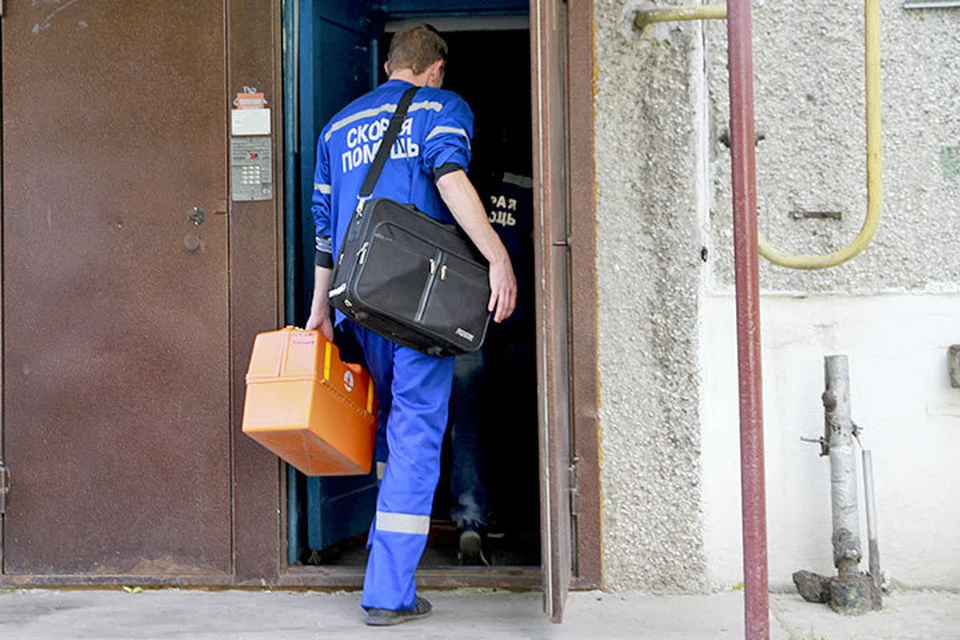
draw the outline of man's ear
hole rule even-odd
[[[390,65],[389,60],[384,62],[384,69],[387,76],[389,77],[391,73]]]
[[[432,86],[439,87],[442,83],[438,82],[438,80],[442,80],[443,76],[444,61],[442,59],[434,62],[428,68],[428,74],[429,84]]]

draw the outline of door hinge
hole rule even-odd
[[[5,514],[6,513],[7,501],[10,485],[10,475],[8,469],[2,464],[0,464],[0,515]]]
[[[578,475],[578,470],[579,458],[575,456],[568,467],[568,479],[570,499],[570,507],[571,515],[576,516],[580,514],[580,499]]]

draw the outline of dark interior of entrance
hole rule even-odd
[[[475,126],[470,176],[488,207],[493,224],[520,226],[526,236],[516,250],[530,255],[514,257],[520,293],[533,314],[532,202],[525,214],[501,187],[508,182],[529,189],[532,175],[529,33],[526,20],[528,3],[511,0],[429,2],[413,0],[379,3],[300,0],[285,7],[285,87],[286,155],[287,323],[303,326],[311,295],[313,228],[309,212],[316,138],[326,121],[349,101],[385,80],[383,68],[392,32],[412,21],[428,21],[439,29],[451,48],[443,88],[458,92],[474,110]],[[532,324],[522,339],[498,343],[486,360],[482,400],[472,417],[480,423],[479,459],[489,500],[487,558],[492,566],[535,566],[540,564],[540,524],[535,351]],[[288,469],[288,561],[290,565],[359,566],[366,563],[365,537],[376,507],[376,473],[362,477],[309,478]],[[458,565],[458,531],[449,514],[453,503],[451,481],[458,472],[452,463],[449,429],[441,475],[434,502],[431,530],[422,566]]]

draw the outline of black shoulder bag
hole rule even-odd
[[[418,87],[412,87],[402,95],[360,190],[359,200],[333,271],[329,293],[330,303],[358,324],[396,343],[436,356],[447,356],[476,350],[483,344],[491,313],[487,310],[490,295],[488,265],[470,241],[454,226],[442,224],[410,205],[383,198],[370,198]]]

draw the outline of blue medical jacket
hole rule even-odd
[[[422,86],[415,95],[407,116],[371,197],[383,197],[414,205],[429,216],[446,223],[454,222],[435,185],[435,180],[448,171],[460,169],[466,171],[470,161],[473,129],[473,114],[466,102],[453,92]],[[332,118],[318,138],[312,209],[318,251],[331,251],[335,261],[358,202],[358,193],[401,96],[412,85],[406,81],[393,79],[352,102]],[[338,311],[336,323],[344,318]]]

